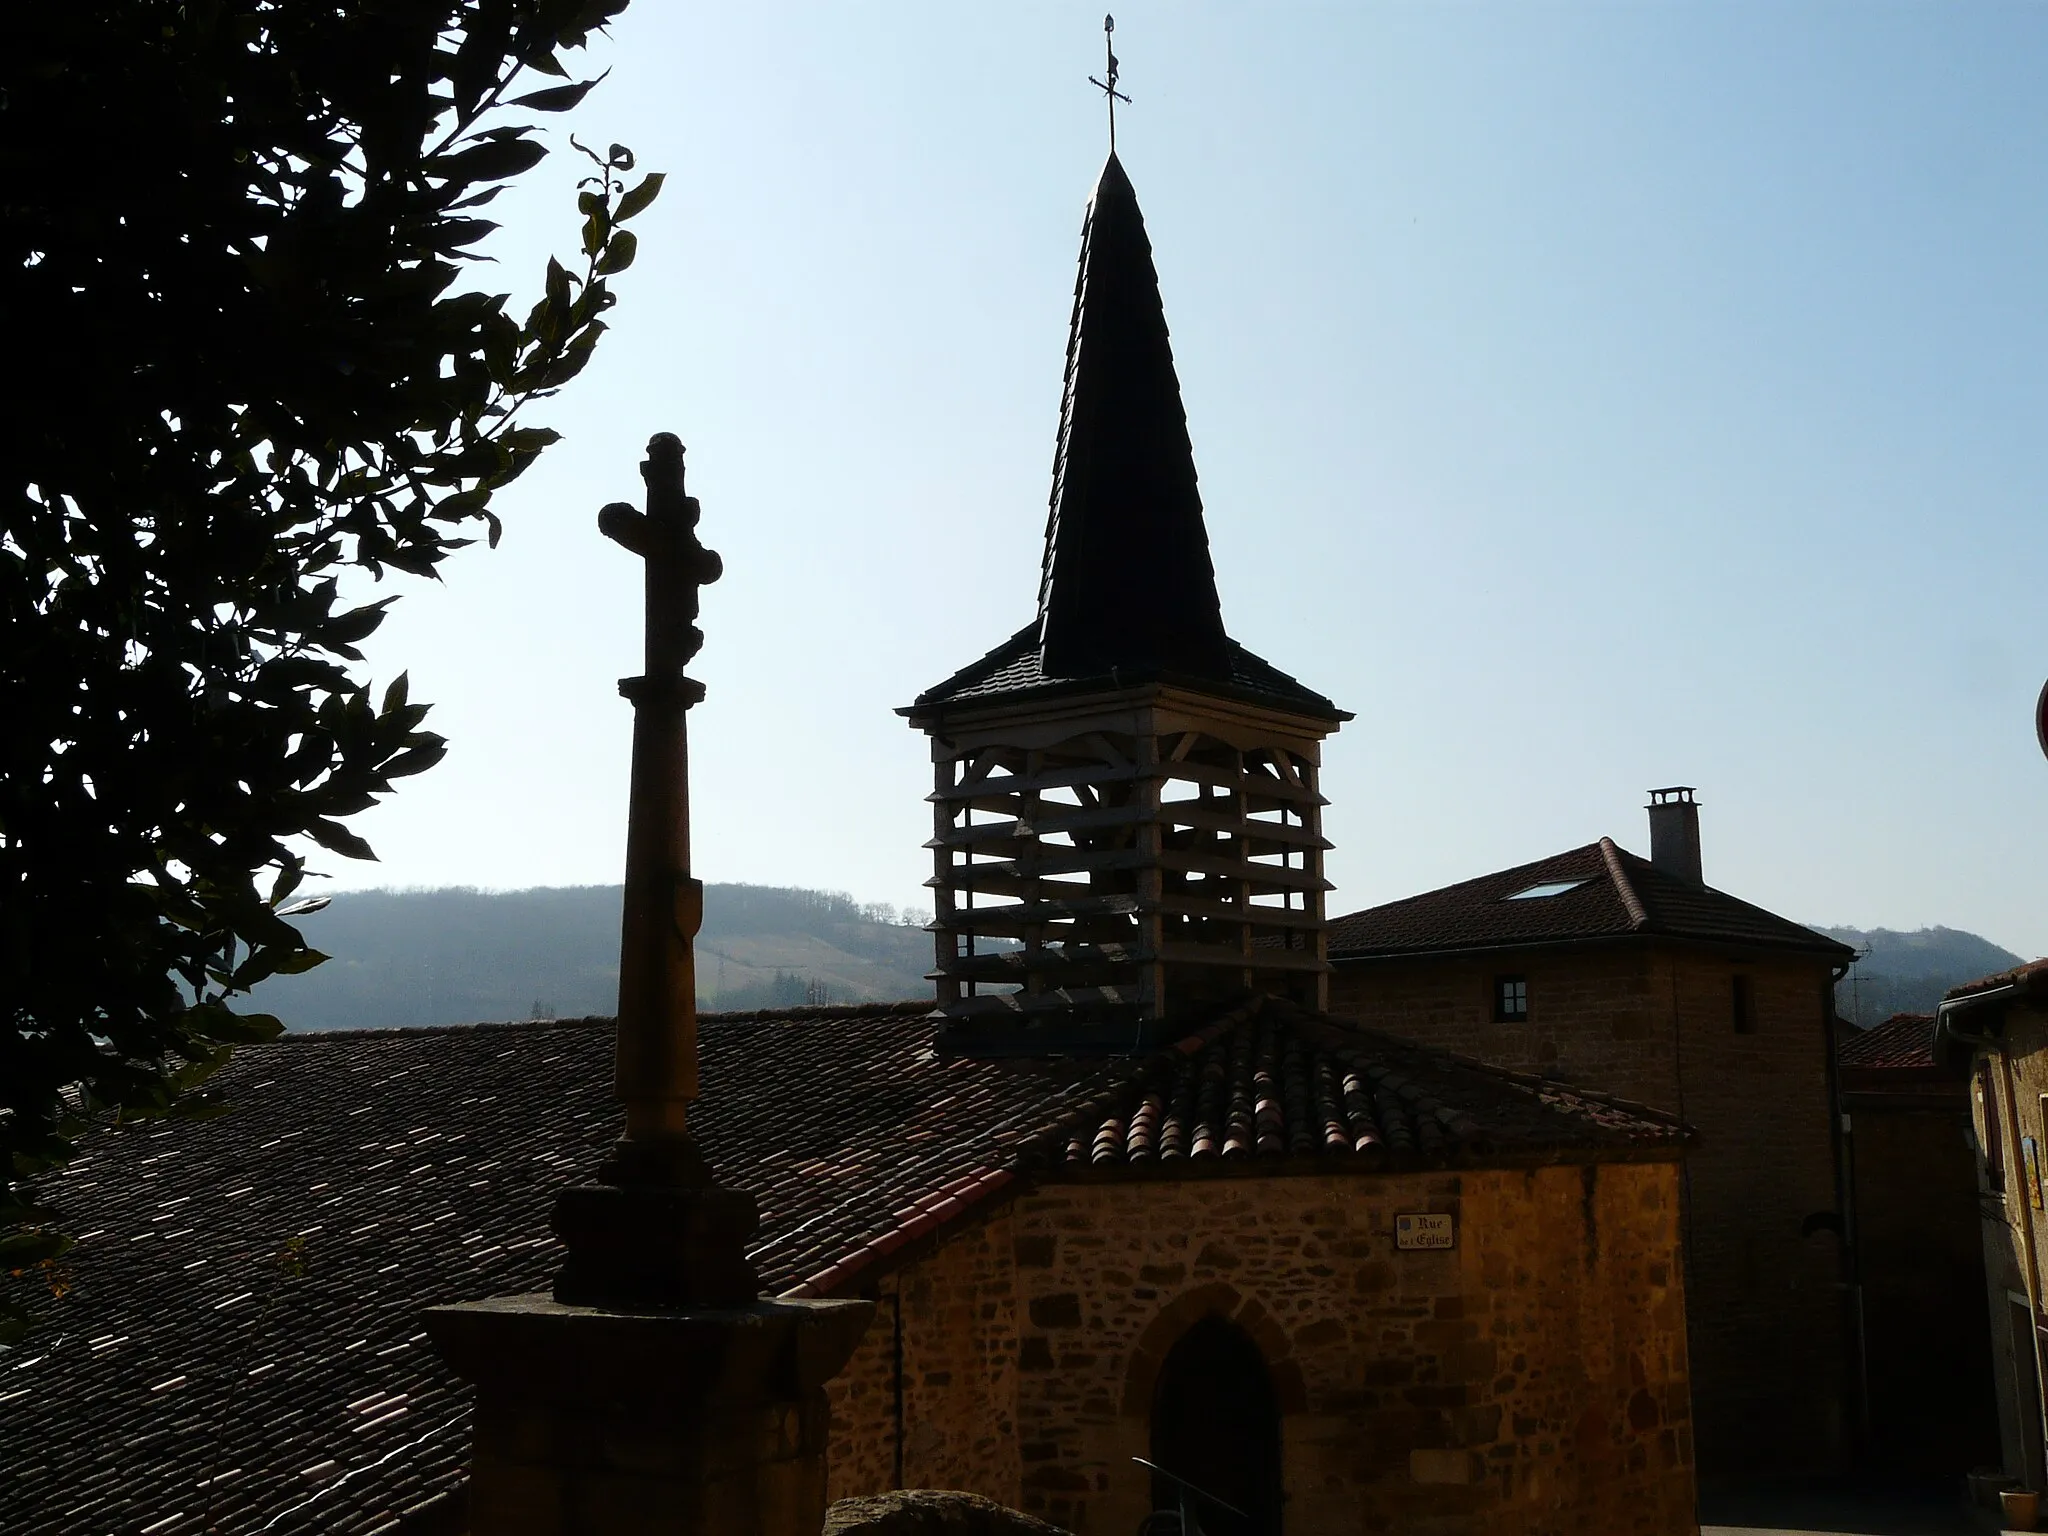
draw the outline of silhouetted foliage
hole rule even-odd
[[[542,299],[522,320],[497,295],[460,289],[488,230],[482,207],[546,154],[528,118],[573,107],[596,82],[570,80],[560,57],[624,7],[618,0],[68,0],[15,9],[0,59],[0,269],[18,382],[0,426],[0,1004],[0,1150],[12,1172],[0,1205],[0,1271],[50,1263],[64,1245],[18,1180],[59,1158],[94,1118],[213,1112],[202,1084],[234,1043],[274,1035],[276,1019],[234,1012],[225,1000],[265,977],[319,963],[290,923],[301,837],[351,859],[373,856],[346,821],[443,752],[400,677],[378,696],[350,667],[392,600],[353,604],[337,579],[352,569],[428,574],[477,527],[499,534],[489,503],[556,435],[515,414],[577,375],[605,327],[609,277],[632,262],[635,236],[620,226],[655,197],[659,176],[626,185],[632,154],[615,144],[583,184],[580,272],[549,262]]]

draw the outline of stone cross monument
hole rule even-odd
[[[477,1536],[816,1536],[824,1513],[828,1418],[823,1386],[844,1365],[872,1316],[872,1302],[764,1299],[744,1247],[758,1220],[752,1196],[719,1185],[691,1137],[686,1113],[698,1090],[693,938],[701,922],[702,888],[690,873],[685,713],[704,693],[683,671],[703,643],[696,625],[699,588],[721,575],[721,560],[697,539],[698,502],[684,493],[682,444],[660,433],[642,466],[646,512],[616,502],[600,512],[600,530],[646,561],[645,672],[619,684],[635,711],[616,1055],[616,1093],[624,1108],[623,1136],[592,1182],[560,1191],[552,1223],[566,1250],[553,1292],[429,1308],[426,1323],[435,1347],[476,1390],[467,1530]]]
[[[718,1186],[688,1130],[687,1109],[697,1093],[697,1034],[693,941],[702,919],[702,886],[691,874],[686,713],[705,693],[683,670],[704,643],[697,619],[700,588],[722,575],[722,560],[696,536],[701,505],[684,491],[684,447],[673,434],[653,437],[640,470],[647,489],[646,512],[615,502],[599,512],[599,530],[644,560],[645,619],[644,672],[618,685],[635,710],[621,944],[615,1091],[624,1108],[624,1134],[594,1184],[566,1189],[559,1196],[553,1225],[569,1249],[554,1295],[565,1303],[672,1305],[745,1301],[760,1289],[743,1247],[758,1221],[752,1198]]]
[[[616,1090],[625,1107],[626,1132],[607,1174],[619,1182],[664,1181],[698,1174],[686,1127],[686,1106],[697,1092],[693,938],[702,924],[702,884],[691,877],[686,711],[705,696],[703,686],[683,673],[704,642],[697,626],[700,587],[720,578],[723,561],[697,539],[700,504],[684,492],[683,446],[673,434],[653,437],[641,472],[648,492],[645,514],[626,503],[609,504],[599,513],[599,530],[645,561],[645,673],[619,685],[635,709],[622,931]]]

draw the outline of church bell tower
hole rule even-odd
[[[1327,995],[1319,745],[1351,715],[1232,641],[1224,628],[1186,421],[1149,242],[1130,180],[1112,151],[1084,223],[1036,619],[986,656],[929,690],[901,713],[932,738],[936,979],[947,1044],[963,1050],[1059,1050],[1145,1041],[1150,1021],[1183,1017],[1257,988],[1321,1009]]]

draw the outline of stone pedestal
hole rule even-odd
[[[763,1300],[734,1307],[634,1312],[567,1305],[535,1294],[429,1309],[425,1324],[435,1347],[477,1391],[468,1530],[480,1536],[818,1536],[825,1510],[828,1414],[823,1385],[843,1367],[874,1312],[871,1302]]]
[[[568,1250],[552,1291],[556,1301],[576,1306],[606,1306],[630,1311],[749,1305],[761,1292],[760,1282],[743,1246],[759,1225],[753,1197],[712,1183],[707,1172],[698,1184],[592,1184],[568,1187],[558,1194],[550,1225]]]

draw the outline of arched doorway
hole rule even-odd
[[[1282,1489],[1280,1411],[1270,1374],[1258,1347],[1241,1328],[1213,1313],[1197,1322],[1173,1345],[1159,1371],[1153,1394],[1150,1443],[1152,1463],[1193,1483],[1244,1513],[1242,1517],[1197,1499],[1190,1511],[1204,1536],[1279,1536]],[[1168,1479],[1154,1477],[1154,1509],[1178,1508],[1179,1493]]]

